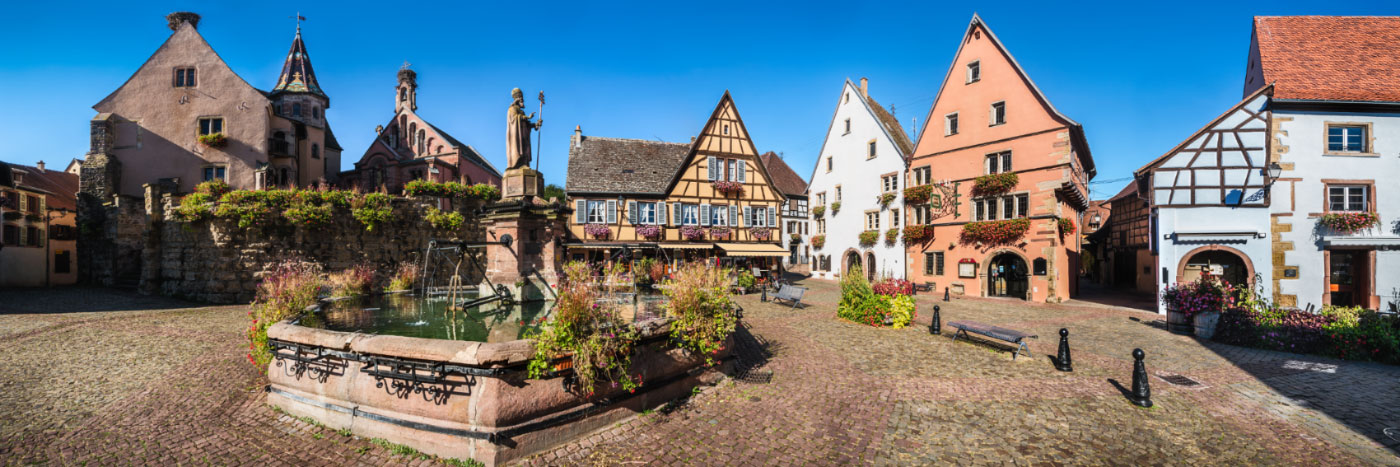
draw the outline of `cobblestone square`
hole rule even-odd
[[[738,339],[742,375],[526,460],[532,465],[632,465],[1043,464],[1400,465],[1400,444],[1383,434],[1384,428],[1400,426],[1400,367],[1224,346],[1166,333],[1151,312],[1083,304],[1035,305],[1017,301],[919,296],[916,325],[901,330],[869,328],[835,319],[836,283],[807,280],[809,307],[797,310],[760,301],[757,294],[741,296],[746,315]],[[207,306],[104,289],[62,288],[47,290],[0,290],[0,454],[5,464],[180,464],[333,465],[434,464],[441,460],[394,455],[385,447],[280,414],[264,404],[264,378],[245,361],[246,306]],[[951,329],[936,337],[927,330],[934,304],[942,307],[941,321],[974,320],[1035,333],[1030,356],[1012,360],[1009,350],[984,342],[951,342]],[[1129,404],[1117,386],[1129,386],[1134,347],[1146,350],[1155,406],[1146,410]],[[1051,364],[1061,326],[1070,329],[1075,371],[1059,373]],[[1201,383],[1187,388],[1160,378],[1179,374]]]

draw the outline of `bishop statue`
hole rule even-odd
[[[507,111],[507,170],[523,168],[528,168],[532,159],[530,139],[531,130],[538,130],[542,124],[542,118],[533,122],[536,113],[525,114],[523,92],[518,88],[514,88],[512,92],[513,102]]]

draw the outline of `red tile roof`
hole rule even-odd
[[[772,183],[786,196],[804,196],[807,188],[807,183],[795,172],[774,152],[770,151],[761,155],[760,159],[773,179]]]
[[[1264,75],[1264,83],[1277,82],[1274,98],[1279,99],[1400,102],[1400,46],[1400,17],[1348,16],[1305,16],[1271,17],[1261,16],[1254,19],[1254,35],[1259,49],[1260,65]]]
[[[76,211],[76,195],[79,190],[79,176],[64,171],[48,169],[41,171],[36,167],[14,164],[9,164],[13,170],[24,172],[23,179],[18,185],[23,188],[48,193],[46,201],[48,208]]]

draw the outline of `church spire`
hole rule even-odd
[[[328,99],[319,86],[308,54],[301,35],[300,24],[298,24],[296,34],[276,85],[272,90],[273,94],[288,92],[301,93],[310,93]]]

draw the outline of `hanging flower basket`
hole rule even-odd
[[[833,216],[838,213],[839,213],[841,206],[841,202],[834,202],[831,206]]]
[[[931,238],[933,233],[932,227],[927,225],[906,225],[903,233],[906,244],[919,243]]]
[[[584,233],[596,239],[606,239],[610,237],[611,231],[608,226],[601,224],[588,224],[584,226]]]
[[[813,207],[811,211],[815,219],[816,218],[820,218],[824,216],[826,209],[827,208],[823,205]]]
[[[749,229],[750,234],[757,240],[762,241],[767,241],[771,239],[772,233],[772,229],[767,227],[754,227]]]
[[[1379,217],[1377,213],[1373,212],[1346,212],[1342,213],[1331,213],[1323,215],[1319,220],[1318,224],[1338,232],[1349,234],[1372,227],[1379,223]]]
[[[790,234],[791,243],[795,244],[800,243],[801,243],[801,235],[796,233],[792,233],[794,234]]]
[[[731,181],[712,181],[712,187],[717,191],[726,195],[742,196],[744,193],[744,189],[742,183]]]
[[[1058,232],[1060,236],[1072,235],[1076,231],[1076,227],[1074,223],[1071,219],[1061,217],[1057,219]]]
[[[812,246],[817,249],[822,249],[824,245],[825,241],[825,235],[818,235],[812,237],[811,242]]]
[[[693,241],[703,239],[706,230],[698,226],[690,225],[680,227],[680,234],[684,240]]]
[[[885,232],[885,240],[887,244],[891,245],[895,244],[901,232],[899,228],[891,228]]]
[[[642,225],[634,228],[638,236],[652,240],[656,240],[660,237],[662,230],[660,226],[654,225]]]
[[[896,194],[891,192],[892,193],[884,193],[878,196],[877,200],[882,207],[882,208],[886,208],[896,199]]]
[[[995,195],[1008,192],[1015,188],[1019,181],[1017,174],[1008,172],[1002,173],[979,176],[974,181],[973,194],[980,196]]]
[[[227,139],[226,135],[220,132],[221,133],[215,133],[198,136],[198,142],[206,147],[219,148],[225,147],[227,144]]]
[[[1023,237],[1028,230],[1030,225],[1029,219],[1022,218],[1006,220],[973,222],[964,225],[960,236],[963,243],[981,243],[993,245],[1011,243]]]
[[[732,232],[730,228],[726,227],[711,227],[709,230],[709,234],[715,239],[728,239]]]
[[[904,197],[904,201],[906,205],[915,205],[928,203],[932,197],[933,189],[932,185],[923,185],[907,188],[903,191]]]
[[[868,230],[860,233],[858,237],[859,244],[866,247],[874,245],[879,238],[880,232],[873,230]]]

